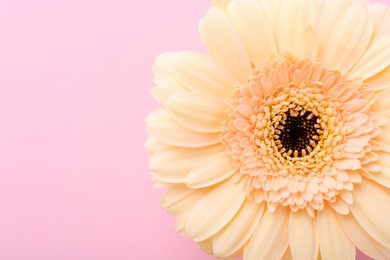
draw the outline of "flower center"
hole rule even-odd
[[[318,117],[313,115],[308,111],[302,114],[297,115],[293,113],[283,114],[282,119],[276,127],[274,138],[276,144],[277,142],[279,151],[284,157],[288,156],[299,157],[305,156],[311,152],[317,146],[319,138],[318,131],[321,125],[317,124]]]
[[[326,70],[319,61],[301,60],[287,55],[278,57],[272,57],[260,67],[254,69],[249,82],[236,88],[231,98],[229,116],[223,124],[224,130],[221,138],[232,158],[234,166],[239,170],[238,175],[246,180],[244,188],[247,192],[247,198],[258,203],[266,201],[268,210],[273,211],[279,205],[288,206],[294,211],[305,208],[313,216],[315,210],[322,210],[326,202],[336,205],[340,202],[339,194],[352,190],[353,184],[348,178],[352,171],[358,168],[365,153],[370,151],[368,134],[374,136],[379,130],[375,130],[375,116],[369,113],[369,100],[372,93],[362,87],[363,82],[358,79],[351,79],[337,71]],[[371,159],[367,158],[362,161],[367,164]],[[360,124],[364,124],[364,128],[360,129]]]

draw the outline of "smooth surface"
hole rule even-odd
[[[159,202],[162,191],[152,188],[148,170],[148,162],[143,145],[146,135],[144,128],[144,116],[158,106],[149,93],[151,85],[151,66],[156,55],[167,50],[202,50],[196,26],[209,6],[209,1],[151,0],[142,1],[128,0],[54,0],[1,0],[0,5],[0,188],[0,260],[50,260],[109,259],[170,260],[189,259],[199,260],[214,259],[200,251],[193,242],[181,236],[175,231],[173,218],[160,209]]]

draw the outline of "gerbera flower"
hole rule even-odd
[[[390,12],[386,6],[361,0],[234,0],[230,1],[215,1],[200,23],[200,33],[208,54],[187,51],[166,53],[159,56],[154,65],[154,87],[151,92],[164,107],[150,114],[146,120],[147,130],[150,136],[146,144],[150,157],[150,169],[155,184],[170,187],[162,199],[162,206],[177,219],[177,230],[197,242],[204,251],[222,258],[243,254],[244,259],[279,259],[283,257],[297,259],[355,259],[355,247],[374,259],[390,259]]]

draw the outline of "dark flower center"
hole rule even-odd
[[[308,155],[318,144],[320,129],[320,125],[317,123],[318,117],[309,112],[305,112],[304,114],[293,114],[289,113],[284,115],[284,119],[279,122],[279,126],[277,127],[280,131],[279,137],[280,145],[278,146],[281,153],[292,157],[300,157]]]

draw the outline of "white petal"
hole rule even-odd
[[[293,259],[315,259],[318,254],[319,245],[317,233],[315,229],[315,220],[309,216],[307,212],[303,210],[298,210],[300,211],[290,213],[289,226],[289,236],[290,248]]]
[[[330,69],[337,69],[343,72],[347,72],[360,59],[367,47],[371,39],[373,28],[373,20],[366,8],[356,3],[345,12],[335,26],[329,37],[324,56],[324,64]]]
[[[362,57],[359,61],[349,73],[353,77],[363,77],[364,79],[369,78],[374,75],[378,73],[390,65],[390,35],[383,35],[377,37],[373,39],[368,48]]]
[[[367,233],[371,235],[376,240],[385,246],[390,248],[390,227],[389,223],[390,209],[390,196],[377,185],[367,179],[355,188],[353,193],[354,199],[354,203],[350,207],[350,209],[356,219]]]
[[[172,61],[174,76],[183,86],[192,91],[195,92],[208,94],[214,96],[225,98],[230,95],[233,89],[233,86],[239,83],[232,73],[216,61],[207,55],[195,52],[184,51],[176,53],[175,54]]]
[[[243,190],[242,183],[233,183],[231,178],[229,180],[206,192],[202,195],[192,208],[190,212],[185,226],[186,234],[196,241],[204,240],[212,236],[220,230],[230,221],[240,208],[246,197],[246,192]]]
[[[232,157],[223,150],[206,156],[205,156],[203,160],[198,163],[189,173],[185,181],[187,185],[192,188],[200,188],[210,186],[217,183],[222,181],[229,177],[236,172],[237,172],[237,168],[233,167]]]
[[[197,93],[178,93],[171,96],[167,101],[168,107],[173,119],[181,125],[189,129],[200,132],[222,132],[222,123],[227,117],[227,111],[228,107],[226,103],[220,99],[208,95]]]
[[[381,3],[373,3],[369,5],[369,9],[374,19],[374,34],[373,32],[374,37],[380,35],[385,34],[389,34],[390,32],[390,13],[389,8],[385,5]]]
[[[149,163],[150,169],[160,181],[171,183],[182,183],[186,182],[186,177],[191,170],[200,162],[201,162],[217,153],[224,153],[224,147],[221,143],[217,145],[211,146],[203,148],[183,148],[170,146],[166,147],[155,154],[151,158]]]
[[[160,109],[155,111],[148,115],[146,119],[146,129],[149,135],[161,142],[175,146],[184,147],[204,147],[221,142],[220,141],[219,133],[201,133],[189,130],[179,125],[172,120],[171,117],[165,109]]]
[[[326,46],[330,35],[332,31],[335,27],[337,22],[350,4],[350,1],[330,0],[322,0],[319,9],[318,15],[316,19],[314,28],[317,33],[318,41],[318,56],[323,57],[325,52]]]
[[[213,6],[206,14],[199,24],[201,37],[204,44],[212,56],[223,64],[243,83],[247,82],[251,74],[251,66],[248,54],[244,45],[232,25],[223,11]]]
[[[314,18],[316,11],[316,6],[314,1],[310,0],[297,0],[293,1],[289,0],[282,0],[279,7],[278,20],[279,21],[276,34],[277,43],[279,51],[282,53],[286,51],[293,55],[298,55],[303,52],[302,45],[302,41],[310,38],[303,38],[308,28],[312,27],[314,23]],[[305,54],[302,58],[308,57]]]
[[[346,235],[332,210],[328,208],[326,208],[318,212],[317,217],[317,227],[319,236],[320,250],[321,255],[322,259],[343,260],[355,260],[355,248]]]
[[[248,245],[244,250],[244,259],[278,259],[282,257],[284,253],[288,246],[288,228],[289,210],[283,206],[279,206],[276,211],[272,213],[266,212],[256,229],[253,236],[250,241]]]
[[[252,235],[260,220],[263,213],[264,208],[264,204],[258,204],[252,201],[245,201],[241,208],[237,214],[227,226],[215,235],[213,243],[213,249],[216,256],[220,257],[224,257],[229,256],[240,249],[248,240]]]
[[[365,254],[370,257],[376,259],[381,259],[385,260],[390,258],[390,250],[385,248],[385,247],[376,241],[365,231],[362,228],[359,224],[351,214],[345,216],[339,215],[337,216],[339,221],[350,240]]]
[[[272,54],[277,54],[277,48],[272,28],[261,7],[248,0],[238,0],[231,3],[228,8],[228,15],[246,47],[252,62],[257,66],[262,65],[263,61]]]

